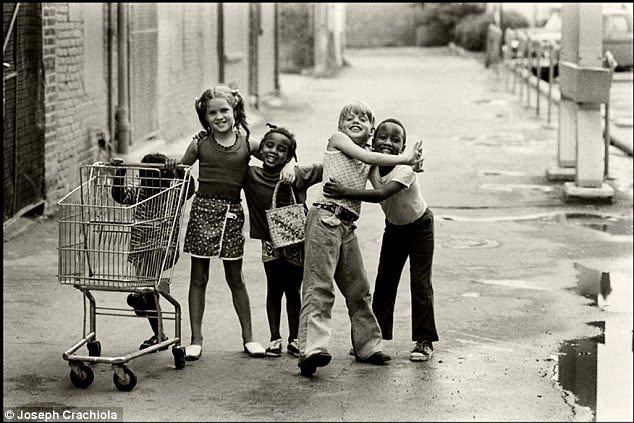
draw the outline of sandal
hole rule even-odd
[[[244,344],[244,352],[248,354],[250,356],[254,358],[264,357],[266,354],[266,350],[257,342],[252,341]]]
[[[157,336],[153,335],[152,337],[146,340],[140,345],[139,350],[142,350],[158,344],[158,343],[162,341],[159,341]],[[155,353],[159,351],[164,351],[168,349],[167,345],[152,351],[151,352],[151,353]],[[164,335],[163,334],[162,338],[163,342],[165,340],[169,339]]]
[[[199,359],[202,353],[202,346],[200,345],[193,344],[186,347],[185,360],[190,361],[195,361]]]

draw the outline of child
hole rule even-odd
[[[250,233],[251,238],[262,240],[262,259],[267,279],[267,292],[266,307],[271,337],[269,346],[266,350],[266,355],[272,357],[280,357],[282,352],[282,341],[280,333],[281,301],[285,293],[289,332],[287,352],[299,357],[298,338],[299,313],[301,305],[300,290],[303,272],[303,243],[291,245],[277,249],[273,248],[265,211],[271,208],[273,195],[282,167],[296,157],[296,141],[293,134],[285,128],[267,124],[272,129],[264,135],[260,144],[260,151],[263,161],[262,167],[250,166],[247,171],[244,184],[245,195],[249,211]],[[296,179],[292,185],[283,185],[279,187],[276,199],[276,206],[281,207],[291,204],[290,190],[293,190],[298,204],[305,203],[308,188],[316,183],[321,182],[322,174],[322,164],[315,164],[307,166],[295,166]]]
[[[433,289],[431,280],[434,243],[434,217],[422,195],[416,175],[410,166],[397,165],[374,167],[370,173],[370,180],[375,190],[360,190],[347,188],[335,181],[326,183],[323,189],[325,194],[332,198],[347,198],[380,203],[386,217],[372,307],[385,340],[392,340],[393,317],[398,285],[405,262],[409,256],[410,264],[410,276],[412,327],[412,340],[416,343],[410,354],[410,361],[428,361],[433,353],[433,343],[438,341],[434,313]],[[399,155],[405,149],[406,133],[404,126],[396,119],[386,119],[377,126],[373,139],[372,146],[375,151],[391,155]]]
[[[132,226],[130,245],[131,252],[126,259],[135,266],[137,276],[148,278],[155,278],[159,276],[161,264],[165,258],[164,270],[170,269],[177,261],[179,254],[178,250],[179,226],[175,228],[169,247],[165,251],[161,247],[165,237],[169,235],[172,228],[172,221],[160,218],[165,215],[164,198],[159,197],[154,200],[148,200],[138,205],[134,211],[134,220],[140,222]],[[181,169],[165,170],[157,170],[139,169],[140,186],[135,187],[126,176],[126,168],[121,167],[116,170],[112,189],[112,198],[120,204],[131,205],[136,204],[148,199],[171,186],[175,179],[183,179],[184,173]],[[147,316],[154,335],[150,338],[144,341],[138,349],[143,350],[167,339],[163,333],[159,333],[156,298],[154,292],[136,292],[128,295],[127,302],[135,311],[138,316]],[[160,163],[165,164],[169,160],[163,153],[153,153],[143,157],[140,163]],[[189,187],[186,199],[193,197],[195,189],[195,183],[190,174]],[[179,214],[182,210],[173,210]],[[159,349],[166,350],[167,346]]]
[[[386,364],[392,358],[381,351],[381,332],[376,319],[372,312],[370,288],[355,232],[354,222],[359,216],[361,202],[357,200],[322,198],[308,210],[305,245],[305,256],[299,334],[300,357],[298,364],[303,376],[311,376],[318,368],[326,365],[332,360],[327,348],[331,332],[330,326],[331,312],[334,301],[334,281],[346,299],[352,329],[352,339],[357,361],[379,365]],[[416,145],[412,152],[406,155],[393,156],[369,151],[364,148],[374,128],[374,116],[367,104],[357,101],[343,107],[340,113],[338,131],[329,138],[323,162],[323,179],[336,178],[352,188],[361,189],[365,187],[370,165],[414,164],[418,162],[420,144]]]
[[[193,139],[181,160],[183,164],[191,165],[199,161],[199,185],[192,205],[183,251],[191,254],[191,277],[188,297],[191,329],[191,345],[186,347],[186,360],[197,360],[202,354],[202,322],[205,305],[205,292],[209,277],[210,257],[219,257],[223,262],[225,277],[231,291],[233,303],[241,326],[244,351],[253,357],[265,356],[265,348],[253,340],[249,297],[242,273],[242,259],[245,239],[242,233],[244,218],[240,192],[251,155],[256,153],[260,143],[250,144],[243,97],[239,92],[223,85],[219,85],[206,90],[195,103],[195,108],[204,131],[199,132]],[[294,178],[292,167],[282,171],[282,178]],[[240,128],[245,130],[246,136],[241,133]]]

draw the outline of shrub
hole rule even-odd
[[[465,16],[473,14],[480,14],[484,12],[485,8],[485,3],[423,3],[422,7],[416,17],[416,22],[417,26],[433,28],[433,31],[440,32],[447,35],[448,40],[454,38],[455,28],[456,24]]]
[[[492,15],[488,14],[472,14],[466,16],[456,25],[455,34],[455,42],[467,50],[474,51],[482,51],[485,49],[489,24],[494,23],[494,19]]]
[[[512,11],[503,11],[502,23],[501,28],[503,32],[508,28],[512,29],[523,28],[529,27],[529,22],[527,18],[519,12],[510,10]]]

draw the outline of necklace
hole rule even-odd
[[[221,144],[215,137],[212,131],[211,133],[211,140],[218,146],[224,149],[224,150],[228,150],[234,147],[236,144],[238,140],[238,134],[239,133],[235,132],[235,138],[232,144],[227,146],[228,145]]]

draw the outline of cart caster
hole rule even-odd
[[[113,381],[118,390],[123,391],[131,391],[136,385],[137,379],[133,372],[128,368],[122,365],[119,369],[115,368],[115,372],[113,376]]]
[[[89,356],[94,357],[100,357],[101,355],[101,346],[100,341],[91,341],[87,343],[88,353],[89,351]]]
[[[177,369],[183,369],[185,366],[185,347],[181,346],[175,346],[171,349],[174,357],[174,361],[175,367]]]
[[[86,365],[82,363],[72,363],[71,366],[70,379],[73,385],[78,388],[85,389],[91,385],[94,380],[94,374],[91,368]]]

